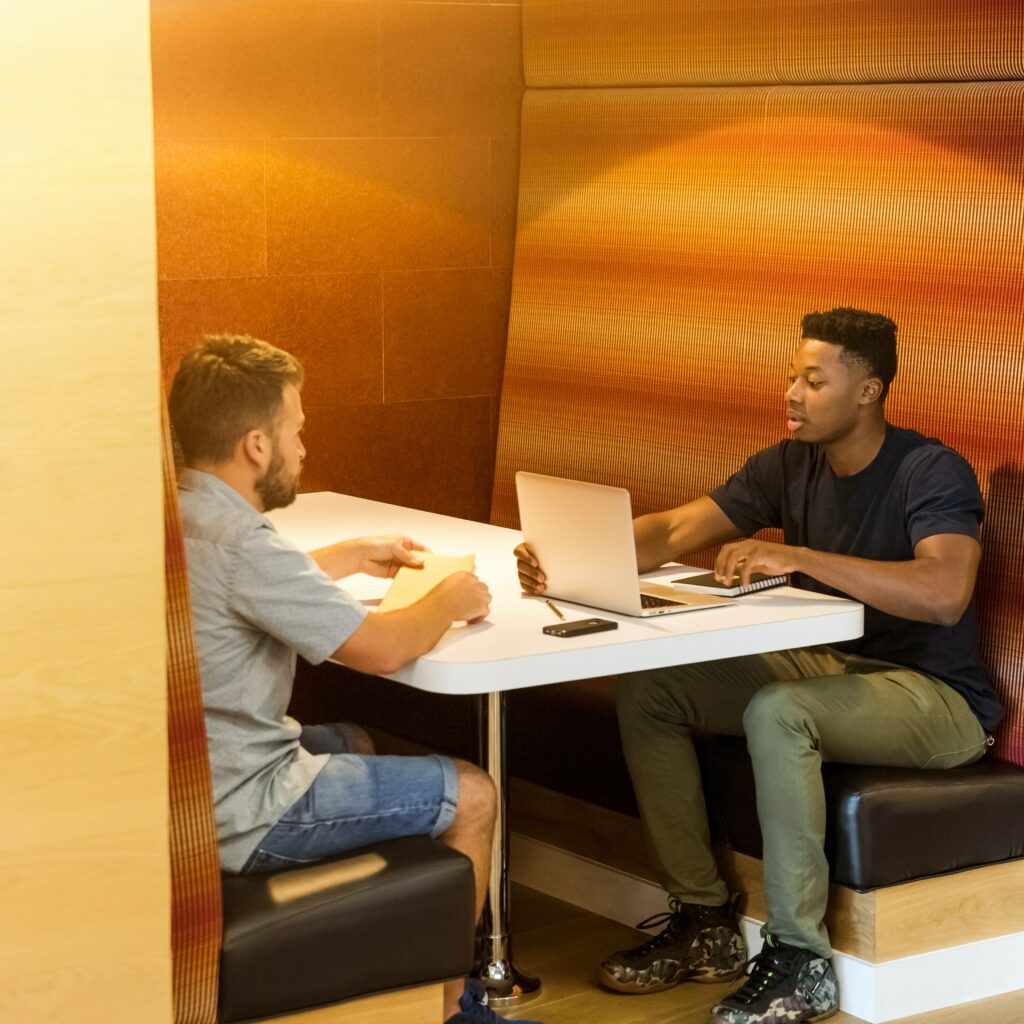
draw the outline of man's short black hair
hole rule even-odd
[[[848,307],[839,307],[826,312],[813,312],[804,316],[802,322],[802,337],[815,339],[841,346],[845,356],[858,361],[865,365],[871,375],[876,376],[883,382],[880,401],[884,401],[897,370],[896,336],[897,326],[894,321],[882,315]]]

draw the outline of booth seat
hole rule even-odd
[[[944,440],[975,468],[986,503],[976,600],[981,649],[1007,713],[984,760],[969,768],[935,772],[825,765],[832,880],[851,889],[879,891],[936,876],[1019,862],[1024,880],[1024,606],[1020,594],[1024,571],[1024,362],[1019,359],[1024,286],[1020,272],[1024,169],[1024,51],[1002,45],[1024,31],[1021,5],[955,5],[956,19],[929,22],[919,4],[896,8],[879,0],[838,0],[827,5],[761,0],[754,6],[772,30],[749,27],[724,1],[689,5],[693,11],[717,12],[697,30],[683,17],[659,35],[646,30],[659,8],[645,0],[612,31],[612,13],[553,0],[523,22],[526,75],[514,273],[491,516],[496,525],[518,526],[514,473],[524,470],[626,487],[637,516],[707,495],[753,453],[782,440],[786,372],[804,313],[849,305],[891,315],[898,323],[899,370],[885,404],[889,421]],[[591,681],[517,692],[509,713],[513,771],[585,801],[633,810],[614,720],[612,681]],[[755,858],[761,849],[744,740],[710,737],[705,748],[705,789],[718,840],[730,849]],[[989,914],[987,936],[1024,930],[1011,890]],[[715,551],[686,558],[710,569]],[[889,19],[884,34],[862,30]],[[948,946],[967,940],[947,929]]]
[[[938,771],[870,767],[829,763],[823,766],[827,812],[826,849],[832,881],[862,892],[1024,857],[1024,768],[993,758],[965,767]],[[603,678],[515,693],[510,706],[510,759],[516,776],[583,801],[627,814],[637,814],[628,774],[619,746],[614,703],[615,681]],[[760,860],[762,841],[757,816],[753,773],[743,737],[699,736],[698,749],[713,838],[720,846]]]
[[[165,429],[164,485],[165,490],[172,905],[172,959],[175,1024],[228,1024],[259,1019],[367,1024],[390,1018],[441,1021],[443,981],[468,975],[475,953],[475,910],[473,870],[468,857],[428,837],[410,837],[364,847],[315,865],[274,873],[242,876],[220,875],[214,826],[209,767],[184,552],[170,440]]]
[[[937,771],[824,764],[827,812],[826,848],[832,881],[862,892],[1024,857],[1024,767],[988,756],[972,766]],[[620,742],[615,711],[615,678],[600,678],[512,691],[507,695],[509,765],[512,776],[594,806],[633,816],[638,813]],[[388,735],[467,758],[475,753],[475,698],[431,694],[385,680],[371,679],[337,666],[322,669],[300,668],[296,714],[317,718],[348,716]],[[722,847],[760,860],[762,849],[752,770],[743,737],[699,735],[698,747],[713,838]]]
[[[471,863],[465,856],[428,837],[411,837],[362,848],[314,866],[265,875],[223,876],[222,884],[224,930],[220,961],[219,1020],[226,1024],[290,1013],[298,1009],[326,1005],[371,993],[421,985],[470,973],[474,950],[474,895]]]
[[[999,870],[1007,888],[980,884],[973,930],[952,926],[944,904],[918,935],[876,959],[1024,932],[1018,897],[1024,880],[1024,601],[1024,368],[1019,349],[1024,289],[1020,245],[1024,192],[1024,50],[1004,44],[1024,32],[1021,5],[953,5],[957,17],[931,24],[916,3],[896,8],[882,0],[841,0],[825,5],[763,0],[752,6],[772,29],[752,28],[726,2],[687,2],[689,16],[665,20],[660,5],[642,0],[626,16],[617,8],[555,0],[524,7],[525,94],[513,282],[490,521],[518,527],[514,476],[519,469],[628,488],[635,516],[675,506],[706,494],[739,468],[749,455],[782,439],[786,371],[805,312],[849,305],[889,314],[898,322],[900,368],[885,405],[889,421],[944,440],[972,462],[987,503],[976,597],[982,652],[1008,713],[987,756],[973,767],[931,772],[826,764],[829,863],[840,903],[866,889],[874,900],[948,877],[944,891],[954,902],[971,875]],[[510,772],[591,806],[636,814],[615,724],[613,680],[588,680],[509,693]],[[473,709],[382,684],[335,686],[336,701],[309,670],[304,689],[325,721],[342,714],[429,745],[472,754]],[[721,849],[747,857],[745,881],[756,880],[760,839],[744,740],[708,738],[703,752],[709,810]],[[714,551],[686,558],[710,569]],[[876,21],[886,32],[861,32]]]

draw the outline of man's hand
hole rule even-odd
[[[331,658],[367,674],[389,675],[432,649],[455,621],[478,622],[489,613],[491,596],[485,584],[471,572],[456,572],[444,579],[420,600],[406,607],[387,612],[379,612],[366,615],[361,624],[334,653]]]
[[[378,537],[362,537],[349,542],[353,547],[357,559],[355,571],[382,578],[392,578],[402,566],[422,566],[422,560],[415,552],[426,550],[424,546],[403,535],[386,535]]]
[[[452,621],[463,621],[474,623],[485,618],[490,609],[491,595],[486,585],[473,573],[462,571],[451,574],[434,589],[442,595]]]
[[[747,539],[727,544],[722,547],[716,561],[714,570],[717,580],[730,585],[737,575],[741,586],[749,585],[752,573],[759,572],[768,575],[781,575],[800,571],[799,562],[803,548],[751,539]]]
[[[540,568],[539,563],[527,543],[521,543],[513,550],[517,560],[517,569],[521,587],[526,594],[533,595],[543,593],[546,588],[546,576]]]

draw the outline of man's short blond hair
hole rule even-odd
[[[266,342],[244,335],[205,336],[202,343],[184,356],[174,379],[168,403],[171,423],[187,464],[219,464],[230,460],[238,443],[250,430],[260,429],[274,435],[282,406],[284,387],[289,384],[301,389],[304,374],[301,365],[292,355]]]

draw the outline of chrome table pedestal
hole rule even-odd
[[[509,920],[509,891],[508,868],[509,838],[507,828],[507,765],[505,753],[505,693],[493,692],[482,696],[479,701],[481,760],[494,784],[497,798],[497,808],[487,900],[482,917],[482,963],[480,977],[487,991],[489,1005],[495,1008],[519,1006],[539,996],[541,991],[541,981],[523,973],[514,965]]]

